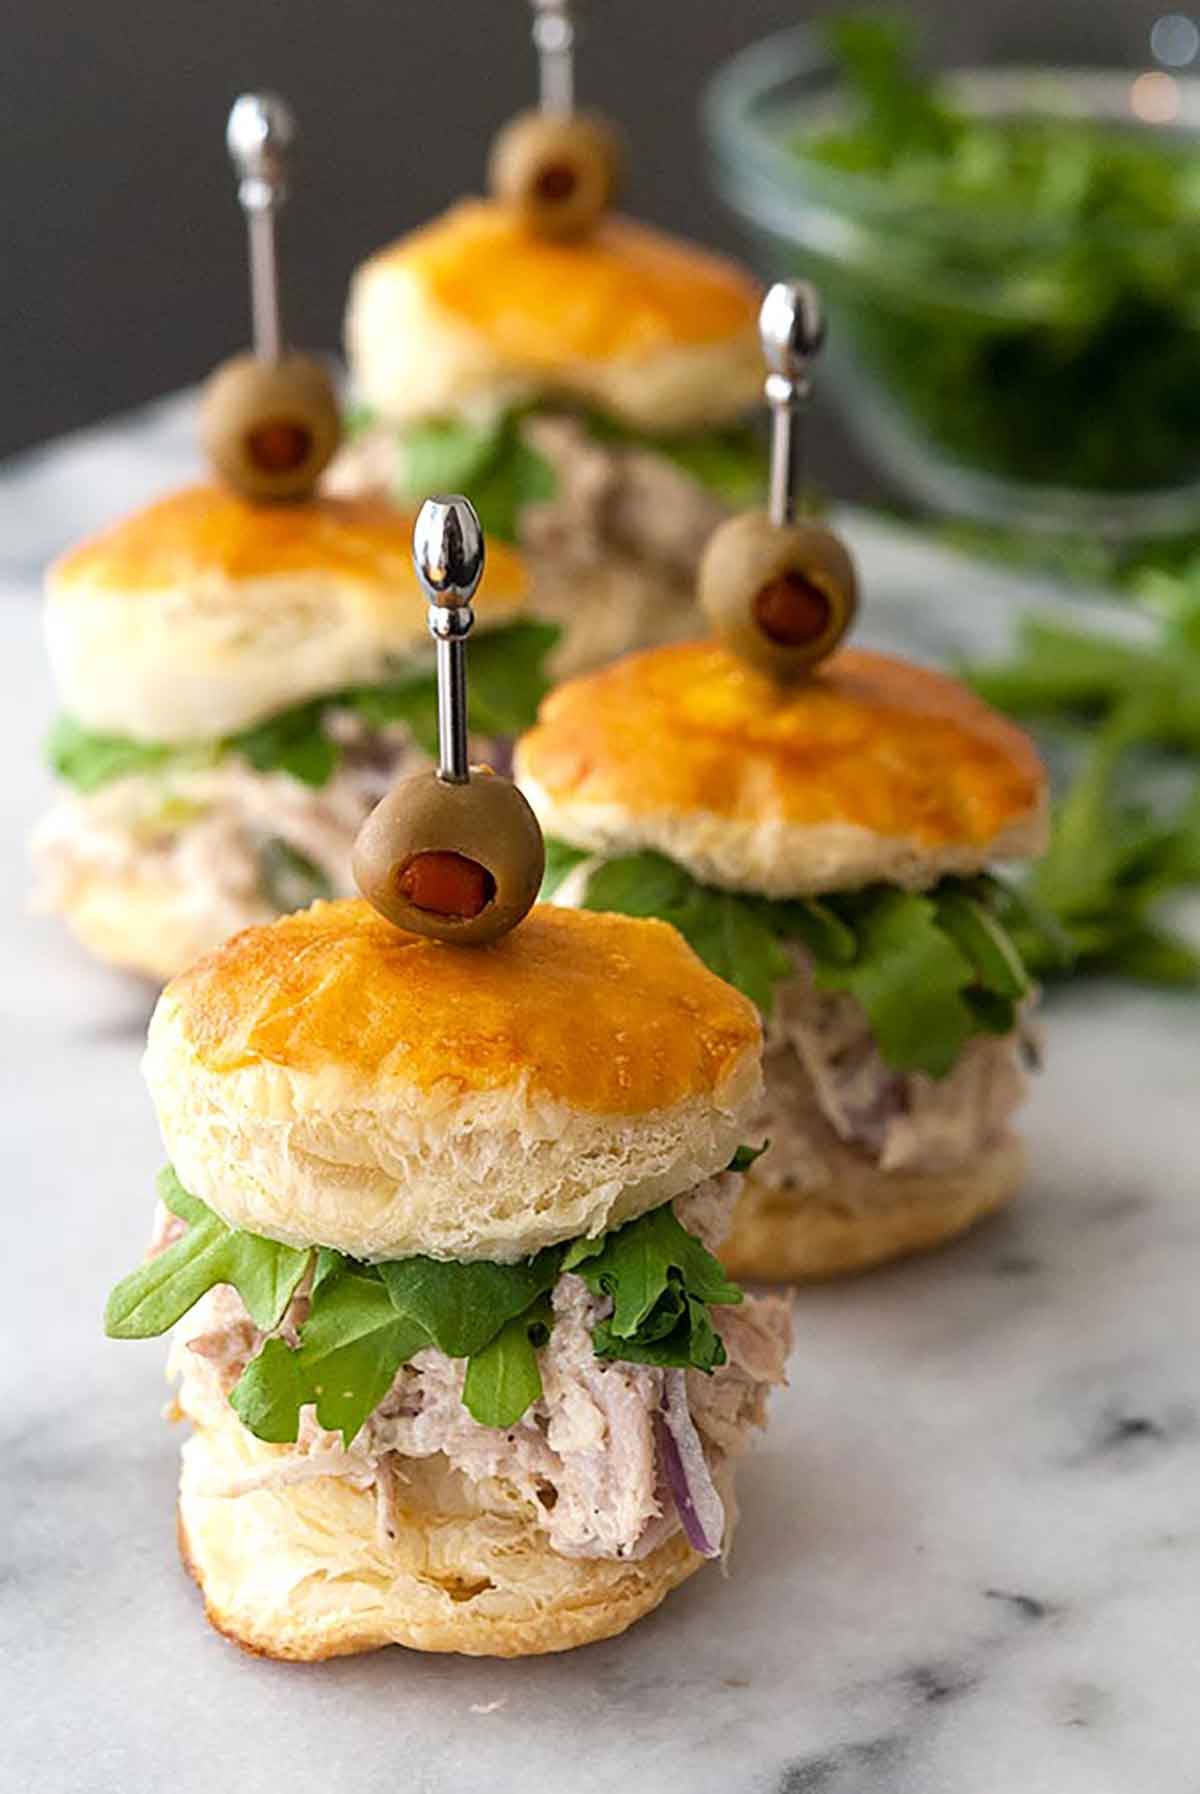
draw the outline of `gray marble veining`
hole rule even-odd
[[[209,1631],[174,1553],[172,1500],[178,1437],[160,1421],[162,1349],[105,1342],[98,1317],[107,1287],[141,1250],[160,1150],[137,1068],[149,993],[86,963],[51,921],[27,914],[23,839],[49,789],[35,752],[52,705],[28,586],[36,567],[73,534],[185,473],[191,448],[177,404],[21,465],[0,486],[0,664],[4,679],[0,962],[5,1280],[0,1398],[0,1654],[3,1713],[0,1789],[51,1794],[308,1794],[315,1790],[488,1794],[550,1786],[592,1794],[1197,1794],[1200,1774],[1200,1003],[1092,985],[1053,1002],[1046,1021],[1047,1063],[1029,1107],[1029,1189],[1013,1210],[941,1255],[800,1297],[791,1383],[742,1479],[742,1521],[730,1577],[704,1571],[628,1637],[568,1657],[507,1664],[391,1653],[312,1669],[250,1661]],[[883,527],[862,526],[870,633],[938,655],[1002,646],[1023,590]]]

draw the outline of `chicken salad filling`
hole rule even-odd
[[[230,1405],[253,1434],[290,1449],[203,1492],[230,1497],[328,1475],[375,1492],[379,1535],[389,1537],[406,1461],[439,1454],[501,1508],[520,1509],[562,1556],[640,1559],[680,1529],[703,1555],[719,1556],[728,1533],[718,1474],[763,1423],[767,1390],[782,1381],[790,1339],[790,1301],[780,1297],[743,1297],[709,1253],[728,1227],[741,1178],[727,1172],[613,1233],[551,1249],[517,1266],[435,1264],[427,1259],[374,1267],[279,1246],[231,1231],[166,1175],[151,1257],[114,1292],[107,1319],[110,1334],[141,1337],[179,1320],[171,1360],[181,1411],[201,1426],[227,1419]],[[171,1313],[194,1289],[194,1252],[216,1253],[216,1279],[181,1315]],[[330,1401],[320,1380],[334,1363],[353,1395]]]

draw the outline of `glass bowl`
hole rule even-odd
[[[845,117],[843,93],[827,55],[802,27],[754,44],[719,71],[705,96],[703,117],[719,193],[752,231],[764,275],[804,274],[820,284],[829,314],[829,379],[853,429],[900,489],[934,510],[1020,529],[1127,536],[1194,528],[1200,518],[1200,231],[1147,223],[1120,231],[913,199],[880,173],[847,172],[801,157],[792,146],[798,132],[830,125]],[[1150,91],[1131,72],[1006,68],[960,71],[947,78],[954,101],[977,113],[1084,119],[1195,142],[1200,132],[1200,80],[1156,74]],[[1172,112],[1170,123],[1146,123],[1145,112]]]

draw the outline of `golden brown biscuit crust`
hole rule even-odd
[[[713,343],[754,330],[761,296],[758,285],[734,262],[621,216],[610,216],[583,239],[567,243],[535,235],[513,209],[491,201],[470,199],[371,258],[358,278],[403,267],[422,283],[430,302],[448,317],[483,337],[506,360],[549,372],[562,363],[644,358],[675,348]]]
[[[198,484],[170,494],[123,519],[64,555],[50,570],[49,583],[52,593],[175,594],[205,580],[235,583],[311,574],[378,589],[380,604],[410,609],[416,635],[424,624],[426,605],[412,566],[413,514],[374,497],[325,497],[298,504],[253,504],[222,485]],[[527,579],[518,556],[501,541],[488,542],[487,577],[476,599],[481,612],[524,593]]]
[[[850,648],[838,654],[809,681],[783,687],[738,661],[713,641],[697,641],[644,652],[561,686],[546,699],[538,723],[521,743],[520,766],[550,804],[620,813],[632,837],[643,818],[706,814],[737,825],[812,828],[847,825],[884,837],[903,837],[933,852],[946,844],[985,846],[1037,814],[1044,800],[1045,773],[1029,738],[952,678],[883,654]]]
[[[809,1282],[854,1274],[946,1243],[1010,1200],[1019,1188],[1025,1166],[1022,1143],[1010,1136],[967,1170],[940,1175],[896,1172],[878,1173],[878,1206],[851,1205],[839,1199],[837,1184],[816,1194],[769,1187],[755,1180],[753,1169],[746,1174],[731,1234],[719,1250],[722,1261],[733,1277],[756,1282]]]
[[[459,1095],[520,1087],[593,1114],[637,1114],[709,1095],[732,1079],[760,1041],[758,1016],[750,1002],[713,975],[672,928],[664,923],[537,906],[519,927],[488,948],[456,947],[404,934],[358,899],[318,905],[264,927],[242,932],[173,981],[163,998],[200,1067],[220,1076],[265,1063],[297,1076],[351,1073],[384,1095],[389,1084]]]

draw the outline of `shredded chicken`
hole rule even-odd
[[[863,1007],[849,994],[817,991],[806,955],[794,948],[795,976],[777,988],[774,1009],[767,1025],[764,1098],[754,1121],[753,1137],[770,1139],[770,1148],[755,1164],[755,1177],[777,1188],[786,1185],[817,1191],[831,1180],[830,1148],[840,1141],[865,1164],[882,1171],[949,1172],[965,1165],[1002,1138],[1026,1086],[1018,1056],[1028,1024],[1009,1037],[979,1035],[970,1041],[947,1077],[894,1071],[882,1060]],[[876,1179],[867,1184],[875,1200],[887,1200]]]
[[[76,888],[95,875],[138,878],[177,892],[179,906],[195,918],[197,931],[217,942],[243,927],[269,920],[283,908],[302,907],[320,893],[303,866],[272,865],[270,855],[279,843],[309,864],[329,895],[353,893],[349,856],[361,822],[397,778],[429,764],[402,724],[372,730],[353,713],[331,712],[324,725],[343,750],[336,771],[324,785],[315,788],[282,773],[260,773],[235,752],[206,767],[151,772],[117,779],[90,793],[64,791],[35,833],[33,846],[41,902],[49,909],[69,908]],[[476,755],[497,765],[496,744],[474,743]]]
[[[520,428],[526,442],[551,465],[556,483],[553,497],[527,505],[518,518],[518,534],[532,572],[535,609],[564,626],[564,638],[554,657],[553,670],[559,678],[598,665],[622,653],[695,634],[700,629],[694,594],[696,570],[707,539],[729,513],[723,504],[672,460],[639,446],[598,440],[576,416],[540,411],[523,418]],[[395,433],[382,425],[359,436],[340,455],[327,481],[330,491],[391,491],[396,477]]]
[[[683,580],[693,579],[707,539],[727,514],[726,507],[671,460],[640,447],[598,441],[580,420],[569,416],[535,413],[521,426],[532,447],[553,467],[556,484],[554,498],[529,507],[521,523],[524,544],[541,555],[577,566],[622,554]]]
[[[791,1329],[789,1300],[779,1297],[747,1298],[743,1305],[714,1309],[714,1323],[726,1341],[728,1361],[711,1376],[693,1371],[675,1378],[657,1367],[597,1359],[591,1333],[611,1305],[594,1297],[580,1277],[566,1273],[553,1289],[554,1328],[538,1356],[544,1393],[513,1428],[488,1428],[473,1419],[461,1402],[465,1364],[429,1347],[405,1365],[348,1450],[305,1409],[296,1448],[255,1472],[210,1492],[232,1497],[258,1487],[334,1474],[376,1489],[380,1535],[387,1537],[395,1521],[395,1482],[405,1459],[441,1454],[499,1505],[522,1508],[543,1530],[551,1547],[565,1556],[639,1559],[676,1531],[680,1522],[656,1447],[655,1414],[670,1412],[672,1430],[692,1454],[703,1447],[704,1471],[697,1475],[707,1524],[716,1530],[711,1473],[723,1460],[744,1450],[751,1430],[763,1424],[766,1390],[783,1381]],[[188,1350],[180,1354],[182,1407],[196,1418],[228,1393],[263,1341],[233,1290],[212,1290],[188,1319]],[[703,1184],[675,1204],[682,1223],[710,1238],[726,1230],[741,1178],[727,1174]],[[292,1338],[308,1307],[304,1296],[281,1330]]]

